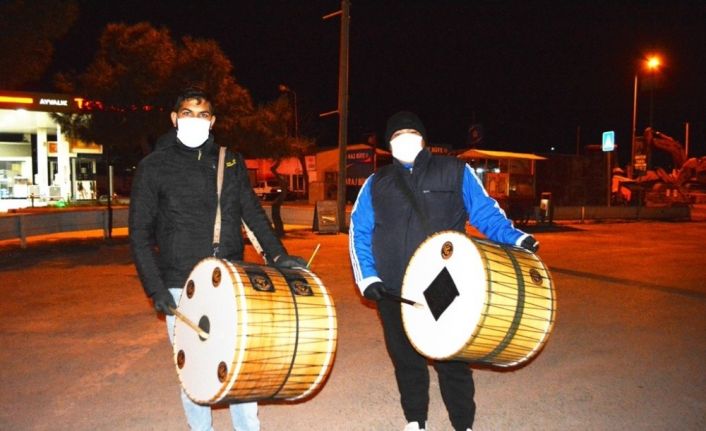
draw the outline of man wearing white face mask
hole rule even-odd
[[[204,92],[197,89],[189,89],[177,98],[171,117],[174,129],[160,138],[154,151],[140,162],[132,188],[129,218],[130,243],[134,261],[145,293],[152,299],[157,312],[165,314],[169,338],[173,343],[174,313],[187,277],[198,262],[204,258],[214,256],[233,261],[243,260],[244,245],[241,230],[241,219],[245,222],[255,235],[262,248],[269,263],[286,268],[307,265],[302,258],[288,255],[283,245],[275,235],[258,199],[251,188],[245,164],[240,154],[226,151],[220,200],[217,191],[217,171],[219,148],[210,131],[216,119],[210,99]],[[256,431],[260,428],[256,402],[230,404],[233,428],[238,431]],[[211,406],[195,404],[182,390],[181,399],[189,426],[193,430],[212,430]],[[218,207],[220,207],[220,232],[218,244],[214,244],[214,228]],[[164,364],[173,369],[173,363]]]
[[[405,269],[414,251],[429,235],[444,230],[465,231],[466,219],[489,238],[497,242],[516,245],[536,253],[539,244],[533,237],[515,228],[495,201],[487,193],[472,169],[465,163],[454,157],[434,156],[425,148],[426,130],[419,118],[411,112],[402,111],[393,115],[387,122],[386,134],[393,156],[393,163],[380,169],[366,180],[360,191],[352,211],[349,233],[349,250],[355,279],[361,293],[367,298],[376,302],[382,325],[387,348],[393,363],[404,415],[407,422],[404,431],[425,430],[429,400],[429,376],[426,359],[413,348],[404,331],[399,302],[387,300],[389,294],[400,295]],[[439,376],[440,390],[452,424],[456,431],[470,430],[475,417],[474,384],[471,371],[467,363],[459,361],[436,361],[434,365]]]

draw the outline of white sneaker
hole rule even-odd
[[[425,428],[421,428],[419,427],[419,423],[416,421],[412,422],[409,422],[405,427],[403,430],[404,431],[425,431]]]

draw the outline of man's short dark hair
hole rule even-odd
[[[197,87],[190,87],[184,90],[183,90],[181,94],[177,97],[176,102],[173,108],[173,112],[178,112],[182,104],[185,100],[189,100],[193,99],[197,100],[199,104],[206,102],[211,105],[211,111],[214,111],[215,109],[208,93],[201,89]]]

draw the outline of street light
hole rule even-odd
[[[650,100],[649,122],[649,126],[653,128],[653,116],[654,94],[654,88],[656,83],[656,79],[655,75],[661,65],[661,61],[660,57],[656,55],[651,55],[647,60],[646,66],[647,70],[651,73]]]
[[[296,92],[284,84],[279,84],[278,88],[281,93],[287,93],[292,95],[294,100],[293,106],[294,118],[294,136],[297,140],[299,135],[298,131],[299,125],[298,116],[297,97]]]
[[[629,167],[629,171],[631,174],[634,169],[636,161],[636,151],[635,140],[637,124],[636,122],[637,116],[638,79],[639,71],[634,75],[633,102],[631,146],[631,164]],[[644,68],[650,72],[656,72],[662,64],[661,59],[658,55],[650,55],[644,62]],[[653,106],[654,82],[654,76],[653,78],[652,88],[651,92],[649,125],[652,126]],[[628,174],[632,177],[634,175]]]

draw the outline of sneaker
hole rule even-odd
[[[409,422],[405,427],[403,430],[404,431],[425,431],[425,428],[421,428],[419,427],[419,423],[416,421],[412,422]]]

